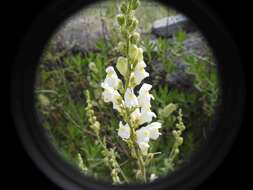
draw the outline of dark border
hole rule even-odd
[[[65,189],[77,190],[85,188],[88,189],[137,189],[171,189],[175,190],[182,189],[190,189],[197,186],[201,182],[217,168],[227,154],[238,132],[242,117],[245,94],[244,77],[237,49],[226,30],[223,24],[219,22],[217,16],[203,4],[196,0],[182,0],[160,1],[177,9],[191,19],[202,32],[214,51],[218,61],[218,68],[220,79],[220,84],[222,89],[221,98],[222,100],[217,112],[215,121],[213,131],[208,142],[195,155],[188,163],[182,166],[180,170],[167,177],[159,179],[150,184],[142,185],[113,186],[104,182],[100,182],[82,175],[76,169],[65,162],[55,151],[51,144],[47,141],[43,130],[38,122],[34,105],[34,95],[33,93],[37,67],[42,52],[46,43],[57,27],[66,19],[85,5],[92,3],[92,1],[74,0],[70,1],[66,0],[59,0],[40,13],[34,21],[20,48],[19,53],[16,58],[16,63],[13,67],[11,95],[13,116],[16,124],[18,133],[24,146],[32,159],[45,174],[53,181]]]

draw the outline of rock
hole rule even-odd
[[[151,70],[149,70],[150,74],[150,79],[153,83],[154,88],[156,88],[160,86],[161,85],[167,85],[170,87],[183,90],[191,90],[194,88],[193,83],[194,77],[186,72],[186,66],[183,62],[183,61],[179,59],[176,59],[171,62],[175,65],[175,69],[170,73],[166,73],[163,62],[157,61],[153,61],[151,64]]]
[[[175,16],[173,16],[165,17],[161,19],[157,20],[153,23],[152,30],[153,33],[159,36],[165,37],[169,37],[173,35],[173,34],[181,29],[182,29],[188,32],[195,30],[194,26],[193,25],[186,17],[180,14],[179,14]]]
[[[147,81],[149,84],[149,82],[151,83],[152,81],[153,88],[157,88],[161,85],[162,85],[167,81],[163,80],[166,78],[164,76],[166,75],[165,68],[164,69],[164,64],[159,61],[155,60],[154,60],[150,63],[150,67],[148,67],[147,66],[146,71],[150,73],[150,77],[146,78],[150,80],[151,81]]]
[[[199,32],[195,32],[187,35],[187,39],[183,42],[183,44],[185,48],[188,53],[194,53],[194,54],[199,56],[204,57],[208,56],[209,50],[208,44],[203,35],[202,36]]]
[[[173,63],[175,66],[175,70],[171,73],[166,74],[165,80],[169,85],[170,86],[178,89],[191,90],[194,88],[193,83],[194,77],[186,72],[186,66],[181,59],[177,59],[173,61]]]
[[[150,77],[152,78],[153,85],[158,87],[158,86],[166,84],[167,85],[173,88],[190,91],[194,90],[194,84],[193,86],[194,76],[192,75],[187,73],[186,68],[187,70],[187,66],[182,57],[174,57],[168,52],[167,56],[168,58],[174,66],[173,70],[171,72],[167,73],[165,69],[165,65],[161,61],[153,60],[150,65],[151,67],[150,73]]]
[[[96,49],[96,44],[95,42],[99,39],[108,37],[108,31],[105,25],[105,24],[101,18],[94,16],[86,16],[76,15],[67,20],[59,29],[53,37],[52,41],[54,41],[55,45],[58,50],[64,50],[72,52],[73,51],[78,52],[82,52],[91,51]]]
[[[175,66],[174,70],[170,73],[166,73],[164,65],[161,61],[153,60],[151,64],[152,68],[151,76],[153,81],[154,81],[154,85],[158,86],[162,84],[168,84],[168,86],[173,87],[179,89],[188,90],[190,91],[195,89],[193,82],[194,80],[194,76],[187,73],[186,68],[187,70],[187,66],[182,57],[178,56],[172,56],[175,54],[172,54],[168,49],[167,56],[167,57]],[[183,45],[185,52],[186,53],[193,54],[197,56],[205,58],[206,57],[210,57],[210,49],[207,42],[201,33],[197,32],[190,32],[192,33],[187,33],[185,41],[183,41]],[[149,42],[153,44],[154,44],[155,48],[153,49],[154,53],[154,55],[157,51],[156,45],[157,43],[157,39],[154,39]],[[146,50],[146,49],[143,47],[145,54]],[[176,40],[173,38],[169,40]]]

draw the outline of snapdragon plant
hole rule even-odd
[[[149,76],[149,73],[145,71],[146,64],[143,59],[143,49],[138,46],[140,39],[140,34],[136,30],[139,21],[135,18],[134,13],[140,4],[139,0],[129,0],[121,5],[121,14],[117,16],[117,20],[120,27],[122,38],[118,45],[118,50],[121,55],[117,60],[116,68],[122,76],[122,81],[118,76],[112,65],[105,69],[107,74],[101,85],[104,90],[102,94],[103,100],[108,103],[111,102],[113,105],[113,109],[117,110],[122,119],[119,123],[118,134],[127,144],[131,153],[132,158],[136,160],[138,169],[136,173],[136,177],[144,182],[147,181],[145,164],[145,160],[151,157],[152,153],[149,153],[149,141],[158,139],[161,134],[158,130],[162,127],[160,122],[152,122],[153,118],[156,118],[156,114],[151,110],[151,100],[154,99],[153,95],[149,93],[152,87],[152,84],[142,83],[143,79]],[[138,92],[138,97],[135,93],[135,88],[141,85],[141,86]]]

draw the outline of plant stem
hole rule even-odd
[[[131,130],[130,140],[133,145],[134,151],[134,153],[136,157],[139,169],[141,172],[142,177],[144,182],[146,182],[146,171],[144,162],[141,151],[136,142],[136,136],[134,128],[130,121],[130,116],[131,112],[125,106],[124,110],[125,109],[127,117],[125,118],[124,118],[126,123],[128,124]],[[127,88],[129,88],[130,79],[133,67],[132,69],[129,56],[129,52],[130,42],[129,33],[128,33],[125,40],[126,40],[126,50],[125,54],[128,61],[128,71],[126,77],[125,76],[124,94],[126,93]],[[128,10],[126,18],[131,14],[130,9],[129,7]],[[129,6],[130,8],[132,0],[130,1]]]
[[[133,125],[131,125],[130,118],[129,119],[130,114],[128,110],[127,109],[127,114],[128,118],[126,118],[126,121],[129,126],[131,130],[131,132],[130,139],[133,145],[135,156],[136,154],[136,158],[137,160],[138,166],[141,172],[143,180],[144,182],[148,181],[146,179],[146,172],[145,165],[141,151],[136,142],[136,135]]]
[[[142,153],[141,153],[139,148],[138,147],[137,143],[135,142],[135,138],[133,138],[133,140],[134,148],[138,163],[140,169],[144,182],[146,182],[146,171],[144,161],[142,155]],[[132,131],[133,133],[133,129],[131,126]]]

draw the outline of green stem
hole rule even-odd
[[[137,159],[139,167],[139,168],[141,171],[141,172],[144,182],[146,182],[146,171],[144,161],[142,155],[142,153],[141,153],[137,143],[136,143],[134,135],[132,135],[131,139],[132,139],[134,147],[135,152]],[[133,134],[134,132],[134,131],[132,127],[131,128]]]
[[[144,182],[146,182],[146,171],[142,153],[136,141],[136,135],[134,127],[131,123],[130,119],[131,111],[126,107],[123,108],[126,114],[123,117],[125,121],[129,126],[131,130],[130,138],[131,144],[132,142],[133,148],[132,146],[136,158],[139,169],[141,172],[142,177]],[[125,55],[128,61],[128,71],[126,76],[125,77],[125,81],[123,95],[127,92],[126,91],[130,86],[130,79],[132,71],[133,68],[131,66],[129,54],[129,48],[131,43],[130,40],[130,35],[128,30],[126,36],[122,35],[125,37],[126,46],[126,50]],[[131,8],[132,1],[130,0],[128,6],[128,10],[126,14],[125,13],[125,18],[128,18],[131,14]],[[125,29],[127,30],[127,26],[124,27],[126,27]]]
[[[146,171],[144,161],[142,155],[143,154],[139,151],[141,150],[139,149],[137,144],[135,143],[134,142],[134,147],[136,155],[138,162],[139,167],[144,181],[144,182],[148,181],[146,179]]]
[[[133,145],[135,156],[136,154],[136,157],[139,169],[140,169],[143,179],[144,182],[148,181],[146,179],[146,172],[145,165],[141,151],[136,142],[136,139],[134,127],[131,125],[130,118],[129,119],[130,114],[128,110],[127,109],[127,114],[128,118],[126,118],[126,121],[129,126],[131,130],[131,133],[130,138]]]

